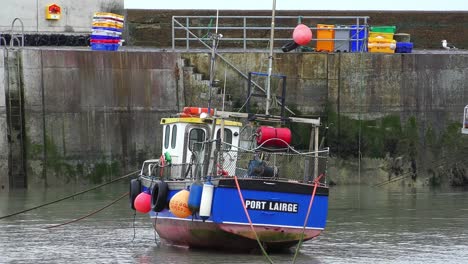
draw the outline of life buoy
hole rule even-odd
[[[140,180],[136,179],[132,179],[130,182],[129,191],[129,200],[131,207],[131,209],[136,210],[134,204],[134,202],[136,198],[141,192],[141,184]]]
[[[151,191],[151,209],[156,212],[160,212],[166,208],[167,204],[168,184],[163,181],[158,181],[160,180],[156,181]]]

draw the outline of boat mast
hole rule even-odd
[[[214,75],[216,55],[216,51],[217,43],[222,36],[220,33],[218,36],[218,23],[219,11],[217,8],[216,17],[215,30],[215,34],[211,34],[212,44],[211,54],[210,71],[210,78],[209,89],[208,110],[208,115],[211,111],[212,90],[213,89],[214,83]]]
[[[270,43],[269,58],[268,70],[267,83],[266,91],[267,95],[265,111],[265,115],[269,115],[269,111],[271,99],[270,86],[271,88],[271,79],[273,63],[273,52],[274,40],[275,20],[276,0],[273,0],[272,14],[271,27]]]

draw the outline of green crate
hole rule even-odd
[[[395,33],[396,31],[396,26],[374,26],[370,27],[370,29],[371,32],[390,33]]]

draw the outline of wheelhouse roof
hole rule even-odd
[[[162,118],[160,124],[166,124],[183,123],[202,124],[207,124],[206,120],[208,119],[204,119],[197,117],[186,117],[182,118]],[[242,127],[242,123],[240,122],[229,120],[224,120],[224,125],[227,126],[233,126]],[[217,125],[221,125],[221,120],[217,118],[216,123]]]

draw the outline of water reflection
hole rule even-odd
[[[468,192],[464,190],[431,190],[427,191],[411,189],[406,190],[352,186],[333,187],[330,192],[330,207],[327,228],[323,235],[305,244],[296,263],[464,263],[468,258]],[[138,214],[135,216],[128,206],[128,200],[124,199],[98,214],[75,223],[49,230],[44,228],[80,217],[105,205],[127,191],[127,184],[115,184],[72,199],[0,221],[0,263],[217,263],[266,263],[264,256],[249,254],[235,254],[185,249],[158,244],[150,222],[146,216]],[[12,191],[8,193],[0,193],[0,215],[11,213],[68,195],[79,190],[65,190],[47,190]],[[288,254],[275,254],[271,256],[275,263],[291,263],[293,256],[293,251]]]

